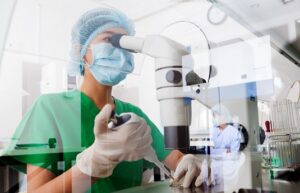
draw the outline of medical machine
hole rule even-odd
[[[189,133],[189,127],[191,123],[191,100],[195,99],[209,109],[212,105],[220,102],[219,93],[221,88],[224,94],[222,95],[226,97],[226,90],[232,89],[232,87],[226,89],[226,84],[220,88],[217,86],[211,87],[204,78],[200,77],[195,73],[189,57],[190,53],[189,49],[175,41],[161,35],[149,35],[144,38],[128,36],[126,35],[117,34],[111,37],[110,42],[116,47],[126,49],[133,52],[145,54],[155,58],[156,93],[160,106],[161,123],[164,128],[165,144],[165,148],[170,149],[185,149],[189,147],[190,138]],[[250,106],[256,106],[256,103],[253,105],[249,103],[255,101],[255,93],[246,93],[245,96],[239,96],[239,100],[234,101],[239,104],[230,104],[234,109],[229,110],[237,110],[244,106],[256,115],[257,109],[251,110]],[[206,77],[218,76],[218,69],[209,64]],[[249,111],[244,120],[250,120],[253,122],[257,122],[257,117],[249,117],[250,112]],[[246,127],[255,128],[255,124],[246,123]],[[238,112],[239,116],[246,113]],[[250,83],[250,87],[256,86]],[[257,137],[253,137],[255,143]],[[222,68],[219,69],[223,72]]]
[[[254,151],[257,142],[256,135],[256,128],[258,128],[257,105],[255,95],[249,91],[251,87],[255,86],[255,82],[241,86],[233,87],[231,86],[211,87],[209,82],[194,72],[193,66],[188,62],[190,53],[188,48],[175,41],[161,35],[150,35],[143,38],[117,34],[110,37],[110,42],[116,47],[125,49],[133,52],[145,54],[155,58],[155,71],[156,91],[157,99],[160,104],[160,115],[162,126],[164,127],[165,149],[187,149],[190,145],[189,127],[191,123],[191,117],[192,99],[196,100],[209,109],[215,104],[220,102],[220,93],[222,93],[221,97],[227,100],[226,102],[232,112],[239,114],[242,120],[242,124],[251,131],[249,145],[246,158],[241,167],[237,171],[237,176],[243,176],[244,182],[233,185],[224,181],[224,190],[237,190],[242,187],[261,187],[261,182],[260,159],[258,154]],[[213,77],[218,76],[218,69],[210,65],[205,77]],[[244,93],[244,96],[236,96],[233,101],[230,93],[233,88],[236,92]],[[243,175],[248,172],[250,175]],[[226,184],[231,185],[225,188]]]
[[[188,148],[190,139],[189,136],[189,126],[191,122],[191,105],[190,98],[197,98],[201,93],[200,83],[203,83],[203,79],[199,77],[196,73],[193,73],[192,69],[184,69],[182,65],[182,56],[190,54],[189,53],[188,49],[182,45],[172,40],[160,35],[150,35],[145,38],[141,38],[118,34],[113,36],[110,40],[114,46],[136,52],[145,54],[155,58],[156,88],[157,98],[160,103],[160,109],[161,121],[164,128],[165,142],[165,148],[170,149],[179,149]],[[183,86],[188,86],[190,85],[197,85],[195,86],[191,86],[192,92],[185,92]]]

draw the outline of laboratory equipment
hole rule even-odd
[[[275,101],[270,103],[270,120],[266,121],[267,131],[267,139],[265,145],[267,150],[263,154],[264,162],[265,160],[264,166],[269,168],[273,171],[295,171],[300,165],[300,116],[299,107],[297,102],[293,102],[287,99]]]
[[[122,34],[115,34],[110,38],[110,42],[116,47],[125,49],[132,52],[140,53],[151,56],[155,59],[156,92],[157,98],[160,104],[160,113],[161,123],[164,128],[165,146],[166,149],[187,149],[190,143],[189,130],[189,126],[191,122],[191,100],[194,99],[203,104],[205,107],[210,109],[213,105],[220,102],[220,92],[222,95],[222,103],[226,102],[230,106],[229,110],[240,116],[243,125],[247,128],[252,130],[249,133],[249,149],[254,152],[247,154],[249,158],[245,163],[245,165],[239,169],[239,175],[243,175],[243,183],[226,183],[223,190],[228,191],[235,191],[242,187],[245,188],[261,187],[261,168],[259,155],[256,151],[256,144],[259,139],[257,130],[259,129],[258,124],[257,107],[255,82],[245,83],[232,86],[227,85],[220,87],[210,87],[209,81],[203,82],[203,78],[198,76],[199,75],[193,72],[193,65],[184,64],[184,58],[190,54],[188,48],[169,38],[159,35],[149,35],[144,38],[129,36]],[[218,68],[217,73],[213,73],[217,78],[218,74]],[[211,69],[206,72],[211,74]],[[208,75],[204,76],[200,75],[204,77],[211,77]],[[236,96],[231,94],[236,92]],[[249,173],[249,175],[244,175],[245,173]]]
[[[293,102],[299,102],[300,100],[300,81],[298,80],[299,81],[295,81],[290,88],[286,98]]]
[[[114,130],[114,128],[119,126],[125,123],[130,120],[131,116],[130,114],[125,114],[121,116],[117,116],[115,113],[115,111],[112,111],[111,117],[109,122],[108,124],[108,128],[109,128],[113,130]]]
[[[153,148],[151,147],[150,147],[147,152],[146,155],[147,155],[144,159],[155,164],[163,173],[173,180],[174,180],[174,179],[170,171],[166,169],[163,163],[158,160],[160,159],[158,159],[156,154]]]
[[[183,69],[182,60],[182,56],[189,54],[188,48],[170,39],[160,35],[152,35],[142,38],[119,34],[115,34],[110,38],[110,42],[116,47],[122,48],[134,52],[142,53],[154,57],[156,65],[155,69],[156,71],[156,88],[158,101],[160,102],[160,109],[161,121],[164,128],[165,144],[165,148],[170,149],[183,149],[189,147],[189,126],[191,122],[191,104],[189,100],[185,100],[183,99],[198,98],[196,97],[191,97],[191,92],[184,92],[183,85],[189,86],[198,84],[203,83],[202,78],[195,73],[189,73],[194,69]],[[192,89],[195,95],[199,95],[201,92],[200,87],[195,90]]]
[[[159,160],[153,148],[150,146],[147,151],[145,156],[144,159],[155,164],[163,173],[169,177],[174,180],[174,179],[172,176],[170,171],[166,169],[163,163],[159,161]],[[131,116],[130,114],[125,114],[119,115],[121,116],[116,115],[114,111],[112,111],[110,122],[108,124],[108,128],[110,128],[112,130],[117,127],[125,123],[130,120]]]
[[[271,178],[277,178],[281,174],[287,172],[296,172],[299,170],[300,162],[300,133],[286,134],[280,134],[270,134],[267,139],[266,150],[262,152],[263,160],[262,164],[266,168],[270,169]]]
[[[157,182],[146,185],[123,190],[116,192],[117,193],[159,193],[157,192],[162,193],[203,193],[212,192],[207,188],[209,187],[201,188],[194,188],[188,189],[180,187],[170,187],[170,186],[169,182],[163,181],[165,182]]]
[[[134,52],[145,54],[155,58],[156,90],[157,98],[160,103],[160,109],[161,123],[164,128],[165,144],[165,148],[170,149],[183,149],[189,147],[189,126],[191,122],[191,106],[190,99],[195,99],[209,109],[211,104],[216,104],[220,100],[217,95],[217,93],[223,92],[222,97],[227,98],[232,98],[232,92],[239,93],[235,95],[236,98],[240,97],[246,99],[246,105],[244,100],[235,101],[233,106],[239,108],[242,104],[247,110],[250,104],[252,106],[251,102],[247,103],[247,98],[253,98],[250,100],[255,102],[256,93],[250,93],[252,89],[248,88],[255,87],[255,83],[250,83],[246,87],[247,91],[245,91],[245,86],[243,85],[232,88],[224,86],[224,89],[215,87],[210,89],[210,83],[205,83],[205,81],[195,73],[193,73],[193,66],[185,64],[183,60],[184,57],[189,55],[189,50],[185,47],[175,41],[160,35],[150,35],[143,38],[124,35],[120,34],[116,34],[110,38],[110,42],[116,47],[122,48]],[[248,119],[254,122],[257,118],[246,115],[244,120]],[[252,125],[250,122],[245,125],[248,128],[255,128],[258,126]],[[257,110],[253,104],[253,114]],[[251,140],[257,141],[256,140],[255,136]],[[208,97],[210,101],[210,105],[207,101]],[[242,96],[237,96],[241,94],[246,93]],[[244,114],[244,112],[239,112],[239,114]],[[252,112],[251,108],[248,113]],[[211,73],[211,71],[207,71],[207,73]],[[241,103],[240,106],[236,104]],[[205,50],[209,52],[211,50]]]
[[[208,0],[211,2],[231,18],[235,20],[246,28],[250,31],[259,36],[265,35],[269,35],[272,40],[272,47],[283,55],[289,60],[296,65],[300,67],[300,49],[299,32],[300,26],[298,21],[300,17],[299,7],[300,3],[299,1],[294,1],[286,0],[292,3],[285,4],[279,1],[274,4],[272,0],[261,1],[257,0],[251,1],[220,0]],[[270,6],[273,13],[277,13],[276,16],[273,14],[265,14],[270,12]],[[282,19],[287,17],[287,15],[289,19]],[[286,32],[282,33],[283,29]]]
[[[300,116],[299,105],[297,102],[293,102],[287,99],[283,99],[285,100],[281,100],[275,101],[270,103],[270,119],[271,133],[276,134],[291,134],[294,132],[300,132]]]

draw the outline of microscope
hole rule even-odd
[[[200,83],[206,83],[204,79],[200,77],[191,69],[182,65],[182,57],[186,55],[190,54],[188,48],[166,37],[159,35],[150,35],[143,38],[130,36],[119,34],[115,34],[110,39],[110,41],[114,47],[125,49],[131,52],[141,53],[155,58],[155,75],[157,100],[159,101],[160,107],[160,113],[162,126],[164,127],[165,147],[167,149],[184,149],[189,148],[190,144],[189,127],[191,123],[191,99],[196,99],[200,101],[201,88]],[[192,88],[186,88],[190,86]]]
[[[131,52],[145,54],[155,59],[155,83],[157,100],[159,101],[160,111],[161,123],[164,128],[165,149],[180,149],[185,150],[190,147],[190,135],[189,128],[191,124],[192,110],[192,99],[196,100],[209,109],[215,104],[220,102],[220,93],[222,94],[221,98],[228,100],[223,102],[228,102],[230,109],[241,117],[242,123],[250,132],[250,140],[248,149],[245,153],[247,158],[237,175],[244,178],[244,182],[231,183],[226,181],[224,190],[236,190],[241,187],[246,188],[261,187],[261,180],[260,159],[258,154],[253,150],[256,145],[256,130],[258,123],[256,96],[249,93],[250,89],[248,84],[237,87],[240,91],[234,88],[235,92],[239,92],[243,94],[232,101],[232,87],[221,86],[211,87],[211,82],[207,83],[206,80],[200,77],[194,72],[193,61],[190,56],[191,54],[188,48],[175,41],[161,35],[150,35],[143,38],[130,36],[119,34],[115,34],[110,39],[111,44],[115,47],[125,49]],[[217,69],[213,66],[209,64],[206,74],[200,74],[208,80],[217,75]],[[255,87],[255,82],[250,84]]]

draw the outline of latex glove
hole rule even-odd
[[[193,181],[195,180],[195,186],[197,187],[201,186],[203,182],[206,182],[208,186],[214,183],[211,181],[214,180],[210,178],[210,168],[208,167],[207,160],[201,160],[195,156],[191,154],[186,154],[181,160],[177,166],[174,175],[175,180],[177,184],[182,183],[181,185],[185,188],[187,188],[191,186]]]
[[[91,176],[98,177],[106,177],[111,175],[115,167],[119,162],[124,161],[134,161],[139,160],[144,158],[146,151],[151,145],[152,142],[151,131],[147,124],[144,120],[133,113],[131,113],[131,119],[122,125],[118,127],[116,127],[112,130],[108,128],[108,123],[113,109],[112,105],[105,105],[101,112],[97,115],[95,119],[94,130],[95,139],[93,144],[82,152],[77,155],[76,162],[77,167],[84,173]]]

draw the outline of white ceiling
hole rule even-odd
[[[263,0],[265,1],[257,0],[242,0],[238,1],[232,0],[217,0],[218,6],[244,25],[250,30],[258,34],[267,34],[271,35],[273,42],[278,47],[286,52],[293,58],[300,63],[300,28],[298,22],[300,18],[300,0]]]

